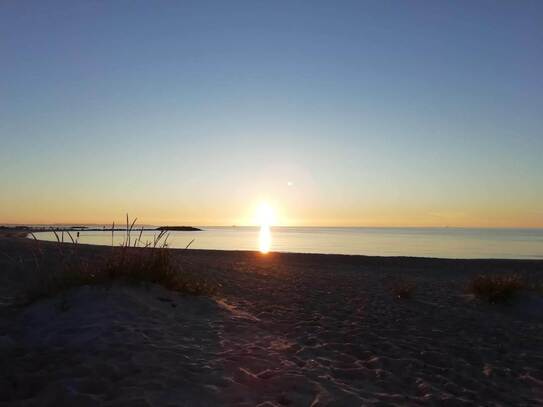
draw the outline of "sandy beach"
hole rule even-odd
[[[465,293],[466,284],[475,274],[493,272],[518,272],[535,279],[543,277],[543,261],[487,260],[452,260],[292,254],[190,250],[174,250],[174,256],[182,267],[197,270],[220,286],[215,296],[186,296],[155,285],[139,286],[120,284],[85,286],[23,306],[16,304],[17,294],[32,276],[32,259],[35,243],[22,237],[0,237],[0,406],[403,406],[426,405],[543,406],[543,296],[524,294],[513,304],[496,305],[484,303]],[[390,288],[404,279],[417,286],[411,299],[396,299]],[[81,245],[79,255],[97,262],[109,248]],[[40,243],[49,269],[57,267],[56,243]]]

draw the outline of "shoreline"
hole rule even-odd
[[[354,230],[344,231],[334,228],[315,231],[308,229],[279,229],[275,231],[266,232],[267,246],[264,251],[277,251],[295,253],[337,254],[352,255],[437,258],[456,259],[501,259],[524,260],[543,260],[543,231],[515,231],[491,232],[477,230],[473,232],[458,232],[443,230],[438,232],[401,230],[389,231],[361,231]],[[201,233],[186,231],[166,231],[170,248],[184,248],[188,244],[194,249],[239,250],[262,250],[263,231],[256,227],[238,231],[234,228],[207,229]],[[117,245],[130,233],[118,228],[116,232],[100,230],[71,232],[63,240],[71,240],[81,233],[80,242],[110,246],[113,241]],[[131,230],[132,238],[141,236],[141,242],[152,242],[155,235],[164,231],[145,229],[142,236],[140,230]],[[35,233],[38,238],[49,240],[62,240],[60,232]]]
[[[536,264],[540,264],[543,268],[543,259],[535,258],[458,258],[436,257],[412,256],[379,256],[359,254],[312,253],[308,252],[283,252],[271,251],[262,256],[282,255],[289,256],[326,256],[337,260],[342,259],[351,259],[370,262],[377,263],[381,260],[385,263],[416,263],[421,262],[425,263],[438,262],[450,262],[459,264],[464,263],[478,262],[489,263],[508,263],[511,265],[518,262],[527,264],[531,263]],[[174,248],[168,247],[168,250],[179,251],[219,253],[228,254],[228,253],[255,254],[262,255],[258,250],[236,250],[214,249]],[[8,231],[0,230],[0,237],[8,237],[25,238],[30,240],[34,240],[27,231],[23,230],[15,231]],[[102,248],[111,248],[111,245],[86,243],[77,242],[78,246],[88,246]],[[47,244],[60,244],[57,242],[37,239],[40,243]],[[74,243],[64,241],[62,244],[70,245]]]

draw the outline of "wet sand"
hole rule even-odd
[[[543,299],[527,293],[512,305],[482,304],[465,293],[465,285],[474,274],[489,272],[521,272],[533,278],[543,278],[543,261],[485,260],[452,260],[348,256],[181,250],[173,252],[181,266],[198,271],[222,285],[214,298],[183,296],[157,286],[141,287],[122,285],[83,287],[24,307],[12,305],[27,278],[31,278],[33,241],[12,237],[0,237],[0,405],[19,406],[257,406],[399,406],[430,405],[543,406]],[[390,287],[402,279],[416,283],[416,290],[412,299],[400,300],[391,295]],[[48,262],[42,273],[57,267],[58,257],[54,243],[41,243]],[[80,246],[80,255],[93,261],[106,253],[108,247]]]

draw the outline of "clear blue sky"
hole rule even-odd
[[[313,225],[543,226],[543,2],[539,1],[276,1],[218,2],[194,1],[23,1],[0,2],[0,222],[108,222],[128,212],[149,223],[250,224],[253,208],[265,200],[276,210],[279,223]]]

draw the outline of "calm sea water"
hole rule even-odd
[[[197,249],[251,250],[287,252],[348,254],[391,256],[415,256],[453,258],[498,258],[543,259],[543,229],[474,229],[452,228],[328,228],[306,227],[273,227],[269,229],[254,227],[204,227],[202,232],[170,232],[168,240],[169,246],[175,248],[184,248],[192,241],[191,248]],[[84,243],[102,245],[112,245],[111,232],[80,232],[79,242]],[[141,241],[151,241],[158,232],[144,230]],[[38,238],[44,240],[55,240],[54,234],[47,232],[36,233]],[[113,239],[114,244],[120,244],[124,239],[124,233],[116,232]]]

